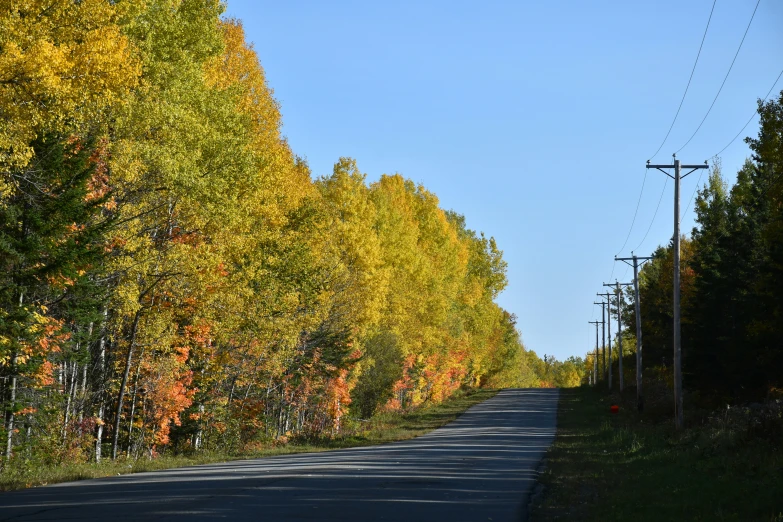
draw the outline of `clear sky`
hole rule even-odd
[[[315,176],[328,175],[340,155],[354,157],[371,182],[384,173],[400,173],[438,194],[442,207],[464,214],[470,227],[495,237],[508,263],[509,286],[499,299],[502,306],[519,317],[518,325],[527,348],[561,358],[586,353],[594,344],[594,329],[586,322],[601,315],[592,304],[604,281],[629,281],[633,274],[621,263],[613,270],[614,254],[647,255],[672,236],[673,190],[662,173],[648,172],[636,222],[624,247],[645,175],[645,163],[662,143],[682,97],[713,5],[712,0],[585,1],[296,1],[228,0],[227,15],[241,19],[282,107],[284,131],[296,153],[306,158]],[[742,128],[783,68],[783,1],[762,0],[733,68],[703,128],[677,156],[685,163],[701,163],[720,151]],[[653,161],[667,163],[698,126],[721,85],[753,13],[756,1],[718,0],[692,82],[671,136]],[[756,119],[722,155],[724,175],[731,183],[749,151],[741,137],[758,134]],[[698,172],[682,182],[684,208],[697,183]],[[683,231],[693,228],[692,210],[683,218]],[[783,90],[783,77],[773,92]]]

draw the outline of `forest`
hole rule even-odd
[[[713,158],[707,181],[700,186],[695,199],[695,225],[690,234],[681,238],[681,298],[683,377],[685,390],[704,407],[724,407],[728,405],[754,403],[783,398],[783,92],[767,101],[758,100],[759,127],[757,136],[744,139],[753,153],[736,174],[736,181],[730,185],[721,167],[720,158]],[[673,256],[671,244],[657,248],[639,274],[644,376],[651,379],[659,376],[671,383],[672,350],[672,298]],[[633,306],[633,289],[624,291],[622,311],[626,383],[635,384],[636,317]],[[585,370],[592,368],[593,352],[587,356]],[[597,360],[603,374],[601,352]]]
[[[332,172],[316,177],[281,135],[281,109],[239,21],[222,17],[223,5],[218,0],[20,0],[0,13],[0,404],[5,415],[0,432],[4,468],[19,460],[39,466],[215,449],[242,451],[263,443],[337,435],[348,421],[440,402],[461,388],[578,385],[580,363],[545,361],[523,347],[515,317],[494,302],[506,285],[506,264],[494,239],[469,229],[460,213],[442,209],[435,194],[396,173],[369,183],[353,158],[339,158]]]

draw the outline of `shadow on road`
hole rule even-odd
[[[536,481],[536,466],[554,437],[558,396],[558,389],[503,390],[494,397],[469,409],[457,421],[416,439],[377,446],[231,462],[54,485],[36,489],[0,494],[0,520],[28,521],[37,520],[261,520],[265,521],[318,520],[350,521],[359,520],[417,521],[524,520],[528,493]]]

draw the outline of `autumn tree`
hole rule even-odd
[[[5,465],[13,465],[15,447],[39,466],[85,459],[153,457],[163,449],[243,451],[272,440],[338,435],[358,416],[442,401],[460,387],[540,385],[540,359],[523,347],[514,317],[495,303],[506,284],[506,265],[495,239],[469,229],[461,215],[442,209],[435,194],[395,173],[370,183],[352,158],[340,158],[329,175],[313,180],[307,163],[295,155],[283,135],[280,108],[239,20],[220,18],[224,5],[217,0],[23,1],[0,13],[0,263],[0,398],[4,412]]]

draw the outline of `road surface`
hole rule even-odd
[[[66,483],[0,494],[0,521],[69,520],[123,521],[127,520],[250,521],[429,521],[525,521],[529,494],[536,480],[536,469],[555,432],[558,391],[541,389],[503,390],[494,397],[469,409],[457,421],[416,439],[377,446],[240,461]]]

